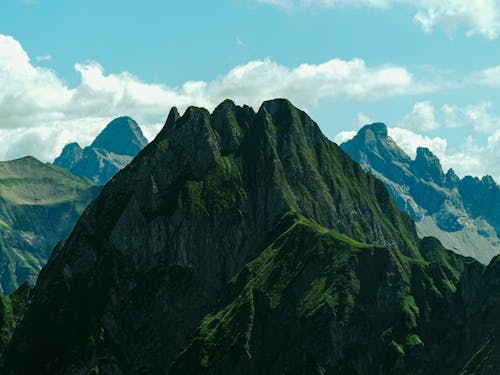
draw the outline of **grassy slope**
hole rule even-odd
[[[282,222],[283,233],[255,260],[249,264],[232,280],[230,290],[222,299],[218,310],[203,319],[196,337],[173,366],[172,373],[254,373],[266,369],[276,373],[373,373],[380,365],[385,371],[412,370],[428,355],[423,351],[425,339],[434,340],[435,333],[423,322],[423,310],[439,309],[444,300],[454,291],[463,265],[458,257],[441,248],[436,248],[431,239],[425,246],[431,255],[428,261],[411,259],[390,248],[363,244],[343,235],[328,230],[309,220],[290,213]]]
[[[2,293],[9,293],[26,280],[33,282],[57,241],[64,239],[87,204],[96,193],[95,186],[87,180],[75,176],[63,169],[47,164],[42,163],[30,156],[12,161],[0,163],[0,285]]]

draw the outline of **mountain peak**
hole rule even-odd
[[[416,157],[413,163],[414,169],[419,176],[427,180],[429,180],[441,185],[444,183],[444,174],[441,166],[440,161],[436,155],[429,149],[425,147],[418,147]]]
[[[448,187],[453,187],[457,185],[460,180],[460,179],[456,174],[455,172],[451,167],[446,174],[445,177],[445,182]]]
[[[138,124],[131,118],[126,116],[117,118],[112,121],[104,128],[91,145],[82,149],[78,143],[71,143],[65,146],[60,156],[54,160],[54,164],[64,168],[76,175],[85,177],[98,184],[104,184],[110,180],[117,172],[125,166],[143,149],[147,142]],[[171,115],[175,117],[176,110]]]
[[[282,111],[290,110],[294,108],[295,108],[291,102],[289,100],[281,98],[277,98],[275,99],[274,99],[263,102],[259,110],[260,113],[260,111],[264,111],[272,115],[273,115]]]
[[[383,123],[371,123],[373,124],[366,125],[357,133],[364,137],[366,137],[369,131],[370,132],[377,138],[380,139],[387,139],[388,137],[388,133],[387,126]]]
[[[148,143],[137,123],[131,118],[126,116],[117,118],[110,122],[100,134],[99,134],[90,147],[101,148],[116,154],[134,156]]]

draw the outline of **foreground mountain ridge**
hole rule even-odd
[[[460,179],[452,169],[445,173],[438,158],[427,148],[419,147],[414,160],[408,155],[388,136],[386,124],[376,123],[362,128],[353,139],[342,144],[341,148],[345,151],[366,170],[384,182],[401,209],[409,213],[416,223],[419,236],[435,236],[447,247],[462,255],[472,256],[486,264],[496,255],[500,253],[500,188],[490,175],[480,178],[468,176]]]
[[[0,293],[9,294],[26,281],[34,284],[40,270],[45,264],[54,246],[68,235],[85,207],[98,193],[98,188],[88,180],[74,176],[65,170],[51,165],[43,163],[32,157],[25,157],[11,161],[0,162]]]
[[[3,372],[14,374],[261,373],[366,373],[381,374],[404,373],[488,373],[498,362],[485,338],[499,330],[493,317],[499,309],[498,284],[500,257],[487,267],[446,250],[433,238],[418,239],[413,221],[399,209],[383,185],[351,160],[338,146],[326,139],[311,118],[284,99],[265,102],[256,113],[250,108],[225,101],[212,112],[190,106],[182,117],[173,108],[159,136],[110,182],[86,210],[69,238],[55,249],[33,292],[29,306],[6,351]]]
[[[140,151],[147,143],[148,143],[139,126],[132,118],[126,116],[117,118],[110,122],[95,139],[91,145],[83,148],[77,143],[71,143],[65,146],[60,155],[54,160],[54,164],[64,168],[76,175],[87,178],[97,184],[103,185],[111,179],[117,172],[128,164]]]

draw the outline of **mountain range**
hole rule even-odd
[[[131,161],[147,142],[136,122],[128,117],[121,117],[114,120],[106,126],[89,147],[82,149],[75,143],[66,146],[54,163],[66,169],[43,163],[31,157],[0,163],[0,293],[9,294],[26,281],[33,285],[39,273],[57,242],[67,237],[84,209],[91,200],[96,197],[100,189],[97,185],[105,183],[120,169]]]
[[[103,185],[109,181],[116,173],[130,162],[148,142],[144,136],[138,124],[131,117],[119,117],[110,122],[96,138],[91,145],[83,148],[77,143],[71,143],[66,145],[59,156],[54,161],[54,165],[62,167],[68,170],[78,176],[84,177],[99,185]]]
[[[3,338],[2,374],[251,374],[262,373],[319,374],[495,374],[500,364],[498,313],[500,309],[500,257],[495,257],[488,266],[445,249],[435,237],[419,238],[411,216],[400,210],[384,185],[323,135],[315,122],[285,99],[264,102],[258,111],[226,101],[212,112],[191,106],[181,117],[174,107],[159,135],[107,184],[83,214],[69,238],[56,246],[33,291],[22,289],[3,301],[10,308]]]
[[[471,256],[487,264],[496,255],[500,253],[500,188],[490,175],[480,178],[468,176],[460,179],[451,168],[445,174],[438,159],[428,148],[418,147],[415,160],[407,155],[388,135],[386,124],[376,123],[362,128],[353,139],[342,144],[341,148],[346,152],[366,170],[385,183],[392,196],[402,210],[407,211],[416,223],[418,233],[421,237],[436,236],[445,247],[465,256]]]

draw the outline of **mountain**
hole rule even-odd
[[[366,172],[336,145],[324,137],[316,123],[284,99],[265,102],[256,113],[248,106],[239,107],[227,100],[211,112],[192,106],[181,116],[172,108],[162,132],[109,182],[84,213],[69,238],[55,248],[31,295],[30,303],[5,352],[3,374],[246,374],[265,373],[426,374],[430,373],[455,374],[461,370],[488,374],[488,366],[497,364],[495,341],[499,319],[492,319],[499,311],[500,257],[487,266],[445,250],[435,238],[418,239],[413,221],[398,207],[382,183]]]
[[[346,152],[366,170],[382,181],[383,181],[400,208],[409,213],[416,223],[418,232],[421,237],[434,236],[440,239],[444,246],[460,254],[473,257],[487,264],[496,255],[500,253],[500,188],[489,175],[481,179],[468,176],[461,179],[451,169],[445,174],[438,158],[427,148],[418,147],[415,159],[410,158],[388,135],[386,125],[379,123],[375,123],[362,128],[353,139],[342,144],[341,148]]]
[[[109,181],[117,172],[128,164],[139,152],[144,146],[148,143],[137,123],[131,117],[121,117],[115,119],[107,125],[103,131],[98,135],[91,145],[82,149],[78,143],[71,143],[65,146],[60,156],[55,159],[54,164],[70,171],[77,176],[85,177],[97,184],[103,185]]]
[[[87,180],[74,176],[65,170],[51,165],[43,163],[32,157],[24,158],[0,163],[0,293],[9,294],[25,281],[35,282],[38,274],[57,242],[69,234],[86,205],[98,194],[98,188]]]

